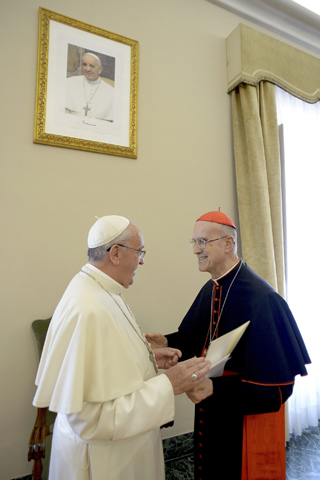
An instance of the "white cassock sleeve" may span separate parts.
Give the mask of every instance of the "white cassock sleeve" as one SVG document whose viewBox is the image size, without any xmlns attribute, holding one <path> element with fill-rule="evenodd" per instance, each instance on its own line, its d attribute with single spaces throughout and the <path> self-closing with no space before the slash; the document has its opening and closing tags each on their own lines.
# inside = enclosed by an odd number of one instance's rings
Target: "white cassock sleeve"
<svg viewBox="0 0 320 480">
<path fill-rule="evenodd" d="M 104 403 L 98 403 L 84 402 L 82 412 L 65 415 L 70 426 L 77 435 L 84 440 L 103 440 L 116 441 L 129 439 L 142 434 L 173 420 L 174 416 L 174 395 L 172 386 L 170 381 L 166 375 L 162 374 L 144 382 L 142 388 L 132 393 Z"/>
</svg>

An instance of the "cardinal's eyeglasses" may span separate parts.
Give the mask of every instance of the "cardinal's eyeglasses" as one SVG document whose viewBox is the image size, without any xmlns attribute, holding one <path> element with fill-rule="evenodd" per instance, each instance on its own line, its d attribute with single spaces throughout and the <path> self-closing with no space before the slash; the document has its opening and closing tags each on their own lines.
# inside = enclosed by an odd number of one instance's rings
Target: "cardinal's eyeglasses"
<svg viewBox="0 0 320 480">
<path fill-rule="evenodd" d="M 220 237 L 210 240 L 206 240 L 201 238 L 197 239 L 193 239 L 189 240 L 189 243 L 192 248 L 194 248 L 196 244 L 198 248 L 204 249 L 207 243 L 213 242 L 227 237 L 227 235 L 225 236 Z"/>
</svg>

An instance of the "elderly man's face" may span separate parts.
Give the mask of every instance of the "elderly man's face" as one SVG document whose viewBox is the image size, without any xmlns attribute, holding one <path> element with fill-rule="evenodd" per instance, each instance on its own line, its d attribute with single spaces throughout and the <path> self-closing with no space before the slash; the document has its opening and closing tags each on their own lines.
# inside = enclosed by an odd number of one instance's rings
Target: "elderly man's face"
<svg viewBox="0 0 320 480">
<path fill-rule="evenodd" d="M 213 278 L 216 278 L 223 273 L 223 267 L 225 260 L 225 238 L 218 239 L 221 236 L 221 227 L 215 223 L 204 221 L 197 221 L 194 227 L 193 234 L 193 238 L 196 239 L 211 240 L 216 239 L 214 242 L 206 243 L 203 249 L 195 245 L 193 252 L 198 258 L 199 271 L 203 272 L 207 272 L 211 274 Z"/>
<path fill-rule="evenodd" d="M 129 241 L 124 242 L 129 248 L 123 247 L 124 263 L 122 275 L 122 280 L 120 283 L 126 288 L 133 284 L 135 274 L 138 266 L 144 264 L 144 259 L 140 257 L 138 250 L 144 249 L 144 239 L 141 233 L 134 225 L 130 225 L 130 227 L 135 233 L 132 239 Z"/>
<path fill-rule="evenodd" d="M 102 67 L 99 64 L 96 58 L 95 58 L 90 55 L 84 55 L 82 61 L 82 67 L 84 76 L 90 81 L 94 81 L 98 79 L 102 71 Z"/>
</svg>

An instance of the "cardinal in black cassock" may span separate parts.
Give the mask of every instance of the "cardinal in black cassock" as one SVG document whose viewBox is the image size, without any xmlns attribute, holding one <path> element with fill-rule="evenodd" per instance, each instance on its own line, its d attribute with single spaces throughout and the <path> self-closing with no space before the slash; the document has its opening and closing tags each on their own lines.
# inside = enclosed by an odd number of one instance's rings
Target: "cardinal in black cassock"
<svg viewBox="0 0 320 480">
<path fill-rule="evenodd" d="M 292 393 L 295 375 L 307 375 L 306 364 L 311 362 L 294 318 L 285 300 L 264 280 L 237 256 L 237 237 L 235 223 L 219 210 L 202 215 L 196 222 L 191 243 L 198 258 L 199 270 L 210 273 L 212 278 L 204 285 L 182 322 L 177 332 L 164 336 L 157 334 L 145 334 L 154 347 L 166 345 L 181 349 L 184 360 L 193 356 L 205 356 L 211 341 L 250 321 L 249 325 L 225 366 L 223 376 L 205 379 L 200 387 L 189 392 L 188 396 L 196 404 L 194 434 L 195 480 L 285 480 L 285 436 L 284 403 Z"/>
</svg>

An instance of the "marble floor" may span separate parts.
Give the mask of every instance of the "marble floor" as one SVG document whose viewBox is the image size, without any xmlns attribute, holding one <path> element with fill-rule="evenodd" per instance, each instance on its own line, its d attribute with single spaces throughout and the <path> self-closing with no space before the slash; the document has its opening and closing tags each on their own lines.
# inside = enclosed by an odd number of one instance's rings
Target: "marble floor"
<svg viewBox="0 0 320 480">
<path fill-rule="evenodd" d="M 290 435 L 290 441 L 286 448 L 286 459 L 287 469 L 286 480 L 320 480 L 320 421 L 319 426 L 310 428 L 303 431 L 302 436 L 296 437 Z M 193 433 L 183 435 L 163 440 L 166 471 L 166 480 L 194 480 L 193 469 Z"/>
<path fill-rule="evenodd" d="M 186 434 L 177 436 L 163 440 L 163 447 L 165 462 L 166 480 L 194 480 L 193 467 L 193 432 Z"/>
<path fill-rule="evenodd" d="M 291 436 L 289 444 L 286 448 L 287 480 L 320 480 L 320 421 L 318 427 L 311 427 L 307 430 L 303 430 L 302 436 L 296 437 Z"/>
</svg>

